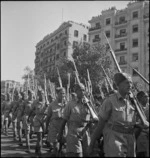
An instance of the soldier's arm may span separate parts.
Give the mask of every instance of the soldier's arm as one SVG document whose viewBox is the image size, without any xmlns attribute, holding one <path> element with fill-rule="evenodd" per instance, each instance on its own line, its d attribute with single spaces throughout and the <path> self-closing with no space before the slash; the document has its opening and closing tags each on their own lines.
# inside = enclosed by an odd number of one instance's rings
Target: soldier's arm
<svg viewBox="0 0 150 158">
<path fill-rule="evenodd" d="M 88 150 L 88 154 L 90 155 L 92 151 L 94 146 L 97 139 L 101 139 L 100 138 L 102 134 L 103 129 L 105 125 L 105 124 L 109 118 L 111 114 L 112 109 L 112 105 L 110 100 L 109 99 L 109 98 L 105 100 L 100 109 L 99 114 L 99 121 L 97 126 L 92 135 L 91 140 L 90 146 Z"/>
<path fill-rule="evenodd" d="M 46 121 L 46 127 L 48 130 L 48 127 L 50 120 L 52 116 L 52 105 L 50 105 L 48 109 L 48 111 Z"/>
</svg>

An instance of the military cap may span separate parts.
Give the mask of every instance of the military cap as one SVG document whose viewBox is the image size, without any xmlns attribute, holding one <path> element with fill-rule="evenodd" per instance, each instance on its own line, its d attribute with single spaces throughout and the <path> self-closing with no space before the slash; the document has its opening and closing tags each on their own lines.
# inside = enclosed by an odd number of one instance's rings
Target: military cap
<svg viewBox="0 0 150 158">
<path fill-rule="evenodd" d="M 33 94 L 35 93 L 31 90 L 28 90 L 28 96 L 29 94 Z"/>
<path fill-rule="evenodd" d="M 56 89 L 57 93 L 61 92 L 65 93 L 65 88 L 63 87 L 57 87 Z"/>
<path fill-rule="evenodd" d="M 148 94 L 143 91 L 141 91 L 137 93 L 137 98 L 140 99 L 142 97 L 147 96 L 148 98 Z"/>
<path fill-rule="evenodd" d="M 122 82 L 125 80 L 127 80 L 132 81 L 131 76 L 129 74 L 125 73 L 119 73 L 121 72 L 117 73 L 114 75 L 114 81 L 117 86 Z"/>
<path fill-rule="evenodd" d="M 85 90 L 85 88 L 84 84 L 80 83 L 76 84 L 75 85 L 75 89 L 78 89 Z"/>
<path fill-rule="evenodd" d="M 44 94 L 44 92 L 41 88 L 40 90 L 39 88 L 38 93 Z"/>
</svg>

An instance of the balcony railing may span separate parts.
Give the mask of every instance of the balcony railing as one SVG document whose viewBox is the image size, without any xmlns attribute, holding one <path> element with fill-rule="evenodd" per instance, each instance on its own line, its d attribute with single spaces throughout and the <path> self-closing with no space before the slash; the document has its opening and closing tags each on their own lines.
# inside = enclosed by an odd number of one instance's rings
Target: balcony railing
<svg viewBox="0 0 150 158">
<path fill-rule="evenodd" d="M 119 38 L 127 36 L 127 33 L 122 33 L 124 34 L 122 34 L 117 35 L 116 33 L 115 38 Z"/>
<path fill-rule="evenodd" d="M 127 23 L 127 20 L 123 21 L 117 22 L 115 22 L 115 25 L 119 25 Z"/>
<path fill-rule="evenodd" d="M 148 14 L 144 14 L 143 17 L 144 19 L 149 18 L 149 14 L 147 13 Z"/>
<path fill-rule="evenodd" d="M 93 27 L 89 29 L 89 31 L 93 31 L 96 30 L 101 29 L 101 26 L 97 27 Z"/>
<path fill-rule="evenodd" d="M 98 39 L 93 39 L 93 42 L 97 42 L 100 41 L 100 38 L 96 38 Z"/>
<path fill-rule="evenodd" d="M 126 65 L 128 63 L 125 61 L 121 61 L 123 62 L 119 62 L 119 65 Z"/>
<path fill-rule="evenodd" d="M 126 51 L 127 51 L 127 48 L 123 48 L 125 49 L 116 49 L 115 52 Z"/>
</svg>

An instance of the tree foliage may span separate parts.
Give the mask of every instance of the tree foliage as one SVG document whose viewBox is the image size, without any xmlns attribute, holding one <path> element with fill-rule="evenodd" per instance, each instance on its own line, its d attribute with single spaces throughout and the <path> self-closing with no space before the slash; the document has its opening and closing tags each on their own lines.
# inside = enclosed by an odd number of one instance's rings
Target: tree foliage
<svg viewBox="0 0 150 158">
<path fill-rule="evenodd" d="M 104 45 L 99 44 L 94 46 L 84 45 L 80 44 L 75 47 L 72 55 L 73 59 L 75 62 L 79 75 L 80 80 L 84 85 L 85 78 L 87 81 L 87 69 L 89 70 L 90 78 L 92 83 L 93 89 L 93 90 L 96 89 L 96 88 L 100 81 L 102 81 L 104 77 L 100 63 L 101 63 L 105 70 L 106 69 L 111 67 L 111 61 L 109 56 L 108 55 L 108 48 Z M 65 86 L 66 86 L 67 82 L 67 73 L 70 73 L 71 75 L 71 90 L 73 87 L 73 85 L 75 81 L 74 68 L 73 64 L 71 60 L 63 60 L 63 65 L 60 69 L 62 79 Z"/>
</svg>

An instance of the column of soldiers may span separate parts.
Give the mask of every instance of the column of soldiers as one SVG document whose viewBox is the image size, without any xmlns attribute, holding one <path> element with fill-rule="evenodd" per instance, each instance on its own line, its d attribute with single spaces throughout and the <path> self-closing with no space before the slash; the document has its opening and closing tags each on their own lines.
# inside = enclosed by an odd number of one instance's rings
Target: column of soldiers
<svg viewBox="0 0 150 158">
<path fill-rule="evenodd" d="M 30 140 L 33 134 L 36 135 L 37 140 L 35 148 L 35 154 L 38 156 L 42 156 L 43 141 L 46 134 L 47 134 L 46 140 L 47 148 L 49 148 L 49 153 L 50 157 L 61 157 L 59 156 L 72 157 L 102 156 L 111 157 L 133 157 L 141 155 L 145 157 L 149 156 L 149 128 L 141 123 L 136 110 L 129 97 L 130 90 L 132 89 L 132 79 L 129 74 L 123 73 L 116 73 L 114 76 L 114 82 L 116 86 L 116 90 L 108 94 L 103 98 L 100 94 L 95 95 L 92 101 L 86 91 L 84 84 L 78 82 L 74 86 L 74 92 L 70 94 L 70 99 L 67 100 L 65 87 L 58 87 L 56 90 L 57 96 L 55 100 L 52 95 L 48 94 L 48 100 L 46 99 L 44 91 L 42 89 L 38 90 L 36 99 L 33 91 L 29 90 L 26 92 L 15 92 L 12 101 L 10 93 L 8 93 L 4 96 L 1 95 L 1 132 L 7 136 L 8 136 L 8 129 L 12 122 L 13 130 L 13 135 L 14 141 L 18 141 L 19 146 L 23 146 L 23 133 L 25 136 L 27 152 L 31 154 L 31 144 Z M 149 103 L 148 99 L 149 97 L 144 91 L 137 93 L 137 99 L 142 106 L 148 121 L 149 121 Z M 140 150 L 142 143 L 146 145 L 144 150 Z"/>
</svg>

